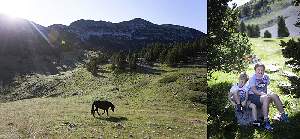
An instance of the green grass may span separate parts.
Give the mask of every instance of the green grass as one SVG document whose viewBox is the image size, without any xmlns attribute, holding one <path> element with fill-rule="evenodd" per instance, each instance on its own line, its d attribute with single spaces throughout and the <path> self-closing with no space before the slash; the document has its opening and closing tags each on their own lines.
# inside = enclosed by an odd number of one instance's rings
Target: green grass
<svg viewBox="0 0 300 139">
<path fill-rule="evenodd" d="M 224 125 L 225 134 L 233 135 L 237 138 L 294 138 L 300 135 L 297 131 L 300 131 L 300 99 L 290 94 L 282 92 L 282 90 L 278 87 L 278 83 L 282 81 L 289 82 L 287 78 L 281 75 L 282 71 L 286 70 L 288 71 L 292 71 L 291 69 L 285 66 L 285 60 L 281 52 L 281 46 L 279 45 L 281 40 L 286 41 L 291 38 L 274 39 L 252 38 L 249 40 L 252 44 L 252 49 L 254 54 L 258 56 L 265 65 L 272 64 L 277 64 L 280 68 L 279 72 L 272 73 L 268 73 L 271 79 L 271 83 L 269 87 L 272 91 L 279 95 L 282 101 L 286 107 L 286 111 L 289 115 L 290 120 L 290 124 L 274 122 L 272 123 L 275 129 L 274 132 L 267 132 L 263 130 L 249 127 L 246 128 L 242 127 L 234 127 L 230 129 L 226 126 L 226 122 L 229 122 L 224 119 L 225 123 Z M 231 73 L 216 72 L 212 74 L 212 78 L 208 82 L 208 86 L 215 86 L 219 84 L 227 82 L 229 84 L 237 82 L 238 74 Z M 270 108 L 269 115 L 271 119 L 278 112 L 274 104 Z M 253 69 L 254 65 L 250 64 L 246 71 L 250 76 L 254 74 L 254 70 Z M 226 90 L 222 99 L 227 99 Z M 232 126 L 232 123 L 227 123 L 227 126 Z M 229 101 L 228 103 L 226 106 L 229 106 Z M 225 107 L 224 105 L 219 107 Z M 218 135 L 214 136 L 218 138 Z"/>
<path fill-rule="evenodd" d="M 206 69 L 202 68 L 169 68 L 162 65 L 155 68 L 156 74 L 144 72 L 136 73 L 114 73 L 110 71 L 108 64 L 103 67 L 106 72 L 101 73 L 97 78 L 93 76 L 83 68 L 79 67 L 74 70 L 63 73 L 59 75 L 49 76 L 37 75 L 39 79 L 40 84 L 45 84 L 57 80 L 62 82 L 54 87 L 51 91 L 42 91 L 46 94 L 41 97 L 0 103 L 0 138 L 102 138 L 202 138 L 206 138 L 207 134 L 207 122 L 206 105 L 199 100 L 206 90 Z M 96 99 L 105 99 L 114 103 L 116 107 L 115 112 L 109 111 L 110 116 L 102 115 L 95 118 L 90 114 L 91 104 Z M 13 94 L 23 96 L 19 88 L 24 88 L 32 82 L 36 82 L 37 77 L 32 76 L 22 80 L 8 95 Z M 168 81 L 171 76 L 172 80 Z M 197 86 L 192 88 L 189 86 Z M 118 92 L 116 88 L 120 88 Z"/>
</svg>

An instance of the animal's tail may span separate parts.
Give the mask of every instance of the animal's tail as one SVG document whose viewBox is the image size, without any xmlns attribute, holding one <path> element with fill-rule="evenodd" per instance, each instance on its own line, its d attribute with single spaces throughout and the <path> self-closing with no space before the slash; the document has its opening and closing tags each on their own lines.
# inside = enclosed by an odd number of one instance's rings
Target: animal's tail
<svg viewBox="0 0 300 139">
<path fill-rule="evenodd" d="M 91 110 L 91 113 L 95 118 L 95 114 L 94 116 L 95 112 L 95 102 L 93 102 Z"/>
</svg>

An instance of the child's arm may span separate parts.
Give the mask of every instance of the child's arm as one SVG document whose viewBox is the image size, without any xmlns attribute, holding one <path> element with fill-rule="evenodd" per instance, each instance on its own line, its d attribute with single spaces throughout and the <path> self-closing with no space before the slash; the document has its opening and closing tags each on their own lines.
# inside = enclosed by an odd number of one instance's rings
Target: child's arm
<svg viewBox="0 0 300 139">
<path fill-rule="evenodd" d="M 251 87 L 252 91 L 253 92 L 255 92 L 253 93 L 259 96 L 264 95 L 266 94 L 263 92 L 261 92 L 257 91 L 256 87 L 254 86 Z"/>
<path fill-rule="evenodd" d="M 246 93 L 245 99 L 242 103 L 242 106 L 246 106 L 248 99 L 248 90 Z"/>
<path fill-rule="evenodd" d="M 249 84 L 251 91 L 255 94 L 259 96 L 264 95 L 264 93 L 263 92 L 259 92 L 256 88 L 256 82 L 254 78 L 250 78 Z"/>
<path fill-rule="evenodd" d="M 233 94 L 233 92 L 229 92 L 228 95 L 228 99 L 231 103 L 234 107 L 236 104 L 233 100 L 232 98 Z"/>
</svg>

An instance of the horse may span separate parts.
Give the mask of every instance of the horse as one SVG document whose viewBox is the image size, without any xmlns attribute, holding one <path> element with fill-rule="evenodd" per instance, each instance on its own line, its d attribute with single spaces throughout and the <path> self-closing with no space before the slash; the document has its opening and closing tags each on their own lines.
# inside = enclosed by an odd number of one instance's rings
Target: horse
<svg viewBox="0 0 300 139">
<path fill-rule="evenodd" d="M 114 109 L 115 107 L 111 102 L 107 101 L 103 101 L 97 100 L 93 102 L 92 106 L 91 113 L 93 116 L 94 118 L 95 116 L 95 112 L 96 110 L 98 114 L 100 117 L 99 111 L 98 113 L 98 108 L 102 109 L 103 110 L 105 111 L 101 114 L 104 114 L 106 110 L 107 115 L 108 117 L 108 109 L 111 108 L 111 109 L 114 113 Z"/>
</svg>

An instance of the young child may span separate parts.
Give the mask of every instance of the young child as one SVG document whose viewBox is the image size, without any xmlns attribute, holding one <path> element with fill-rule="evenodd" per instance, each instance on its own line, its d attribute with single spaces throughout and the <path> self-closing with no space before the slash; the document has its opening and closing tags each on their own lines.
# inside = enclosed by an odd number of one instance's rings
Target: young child
<svg viewBox="0 0 300 139">
<path fill-rule="evenodd" d="M 243 109 L 248 107 L 252 109 L 252 116 L 253 120 L 254 120 L 252 124 L 255 126 L 260 126 L 260 122 L 257 119 L 257 112 L 256 105 L 248 101 L 248 89 L 249 91 L 247 84 L 246 86 L 248 79 L 249 79 L 247 74 L 244 72 L 240 74 L 239 79 L 239 83 L 236 83 L 238 84 L 232 86 L 228 95 L 228 98 L 232 105 L 236 108 L 238 112 L 243 112 Z"/>
</svg>

